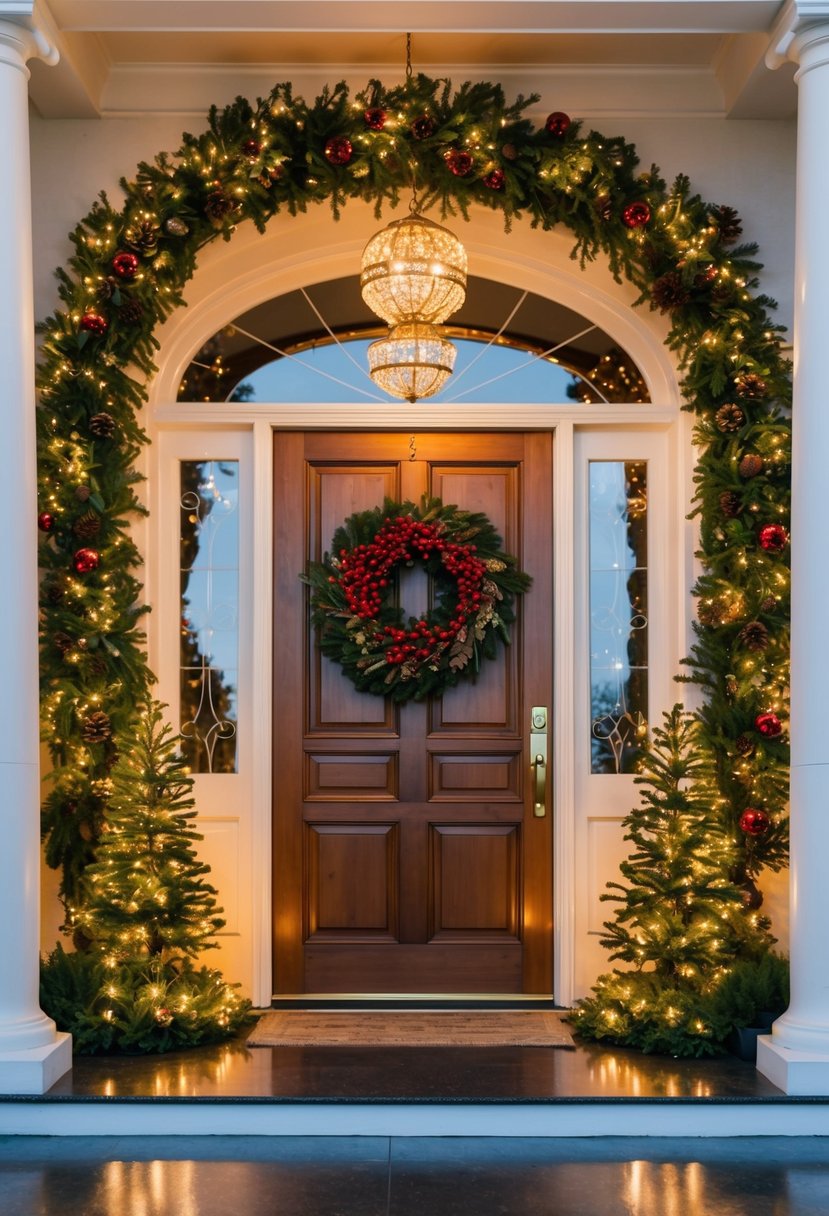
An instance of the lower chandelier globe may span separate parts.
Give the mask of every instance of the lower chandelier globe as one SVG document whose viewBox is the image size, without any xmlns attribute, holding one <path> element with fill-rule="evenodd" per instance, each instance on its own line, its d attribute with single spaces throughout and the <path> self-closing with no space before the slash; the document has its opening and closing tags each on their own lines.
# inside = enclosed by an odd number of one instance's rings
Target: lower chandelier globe
<svg viewBox="0 0 829 1216">
<path fill-rule="evenodd" d="M 412 402 L 432 396 L 440 390 L 454 369 L 456 350 L 453 344 L 441 336 L 435 326 L 421 322 L 405 322 L 392 327 L 387 338 L 373 342 L 368 349 L 369 372 L 374 383 L 391 395 Z"/>
</svg>

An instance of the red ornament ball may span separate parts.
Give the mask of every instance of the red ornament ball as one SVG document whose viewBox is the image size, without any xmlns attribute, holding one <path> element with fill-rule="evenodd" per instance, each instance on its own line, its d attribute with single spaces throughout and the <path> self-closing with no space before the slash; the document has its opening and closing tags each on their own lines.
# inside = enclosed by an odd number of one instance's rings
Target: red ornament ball
<svg viewBox="0 0 829 1216">
<path fill-rule="evenodd" d="M 261 153 L 262 149 L 262 144 L 254 138 L 250 138 L 242 144 L 242 151 L 245 156 L 252 161 L 257 159 Z"/>
<path fill-rule="evenodd" d="M 105 335 L 108 329 L 108 322 L 105 317 L 93 312 L 87 312 L 81 317 L 80 324 L 80 329 L 96 336 L 101 336 Z"/>
<path fill-rule="evenodd" d="M 771 823 L 770 818 L 766 812 L 761 809 L 748 807 L 742 814 L 739 821 L 739 826 L 745 834 L 753 836 L 763 836 L 768 830 Z"/>
<path fill-rule="evenodd" d="M 134 253 L 122 251 L 116 254 L 113 259 L 111 264 L 114 274 L 119 278 L 126 281 L 132 280 L 135 276 L 139 267 L 139 259 Z"/>
<path fill-rule="evenodd" d="M 497 191 L 504 189 L 505 183 L 505 175 L 503 169 L 496 168 L 491 171 L 483 178 L 483 182 L 486 187 L 492 190 Z"/>
<path fill-rule="evenodd" d="M 452 174 L 458 177 L 467 177 L 472 170 L 474 165 L 474 160 L 472 156 L 469 152 L 459 149 L 452 149 L 447 152 L 445 157 L 446 163 Z"/>
<path fill-rule="evenodd" d="M 778 716 L 773 712 L 770 711 L 758 714 L 755 718 L 754 724 L 757 731 L 766 738 L 773 738 L 779 736 L 783 730 L 782 724 Z"/>
<path fill-rule="evenodd" d="M 51 512 L 43 511 L 38 514 L 37 521 L 38 528 L 45 533 L 49 533 L 54 529 L 55 519 Z"/>
<path fill-rule="evenodd" d="M 384 109 L 377 107 L 372 107 L 365 110 L 363 115 L 366 126 L 370 129 L 376 131 L 380 131 L 384 129 L 388 115 Z"/>
<path fill-rule="evenodd" d="M 789 539 L 787 531 L 782 525 L 776 524 L 763 525 L 759 530 L 758 537 L 761 546 L 766 552 L 777 553 L 782 552 L 787 546 Z"/>
<path fill-rule="evenodd" d="M 83 574 L 88 573 L 97 569 L 100 563 L 100 555 L 97 550 L 90 548 L 81 548 L 76 551 L 73 556 L 73 566 L 76 572 Z"/>
<path fill-rule="evenodd" d="M 547 118 L 545 124 L 545 130 L 550 134 L 556 137 L 562 137 L 567 131 L 571 123 L 570 117 L 564 112 L 557 111 L 550 114 Z"/>
<path fill-rule="evenodd" d="M 324 152 L 329 163 L 336 166 L 342 166 L 348 164 L 352 158 L 353 148 L 351 141 L 346 136 L 333 136 L 326 141 Z"/>
<path fill-rule="evenodd" d="M 652 213 L 649 204 L 643 201 L 639 201 L 629 203 L 623 208 L 621 216 L 623 224 L 631 230 L 647 226 L 650 222 Z"/>
</svg>

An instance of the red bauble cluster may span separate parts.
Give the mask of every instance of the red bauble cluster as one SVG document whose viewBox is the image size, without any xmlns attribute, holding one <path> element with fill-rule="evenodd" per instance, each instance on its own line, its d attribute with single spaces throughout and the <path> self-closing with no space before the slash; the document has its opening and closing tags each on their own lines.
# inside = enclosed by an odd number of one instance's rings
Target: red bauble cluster
<svg viewBox="0 0 829 1216">
<path fill-rule="evenodd" d="M 38 528 L 45 533 L 49 533 L 53 531 L 55 523 L 54 515 L 46 511 L 38 513 L 37 522 Z"/>
<path fill-rule="evenodd" d="M 773 712 L 769 711 L 756 715 L 754 723 L 755 729 L 763 736 L 769 738 L 773 738 L 782 734 L 783 726 L 778 716 Z"/>
<path fill-rule="evenodd" d="M 339 573 L 330 580 L 341 585 L 349 611 L 369 625 L 379 617 L 388 593 L 393 571 L 401 563 L 427 560 L 434 555 L 439 555 L 442 568 L 456 582 L 457 598 L 448 620 L 433 622 L 422 618 L 412 623 L 408 629 L 387 625 L 382 628 L 386 663 L 414 667 L 431 659 L 453 642 L 459 633 L 477 614 L 485 597 L 482 587 L 486 573 L 486 564 L 475 555 L 475 546 L 447 540 L 441 527 L 409 517 L 399 516 L 387 520 L 379 530 L 371 543 L 357 546 L 352 550 L 342 549 L 339 555 Z"/>
<path fill-rule="evenodd" d="M 458 177 L 467 177 L 474 167 L 474 160 L 472 155 L 467 151 L 460 149 L 451 149 L 446 153 L 445 158 L 446 163 L 452 174 Z"/>
<path fill-rule="evenodd" d="M 77 550 L 73 556 L 73 566 L 76 572 L 82 574 L 89 573 L 97 569 L 100 563 L 100 555 L 96 549 L 84 547 Z"/>
<path fill-rule="evenodd" d="M 624 225 L 630 229 L 636 229 L 644 227 L 650 223 L 652 214 L 649 204 L 643 201 L 638 201 L 627 204 L 622 211 L 621 218 Z"/>
<path fill-rule="evenodd" d="M 740 828 L 746 835 L 755 836 L 763 836 L 768 830 L 771 823 L 770 817 L 764 810 L 750 807 L 744 810 L 739 821 Z"/>
<path fill-rule="evenodd" d="M 353 147 L 351 142 L 346 136 L 333 136 L 326 141 L 324 152 L 329 163 L 336 166 L 342 166 L 347 164 L 351 161 L 353 154 Z"/>
<path fill-rule="evenodd" d="M 114 274 L 119 278 L 125 281 L 133 280 L 139 268 L 139 259 L 135 253 L 124 251 L 120 251 L 113 257 L 111 265 Z"/>
<path fill-rule="evenodd" d="M 494 191 L 499 191 L 505 188 L 505 175 L 503 170 L 499 168 L 495 168 L 483 177 L 483 182 L 486 187 Z"/>
<path fill-rule="evenodd" d="M 768 524 L 761 527 L 758 532 L 759 545 L 767 552 L 776 553 L 782 552 L 786 547 L 789 541 L 788 532 L 781 524 Z"/>
<path fill-rule="evenodd" d="M 550 134 L 556 137 L 562 137 L 567 131 L 571 124 L 570 116 L 563 112 L 557 111 L 550 114 L 547 118 L 545 124 L 545 130 Z"/>
<path fill-rule="evenodd" d="M 108 322 L 106 318 L 94 312 L 88 312 L 83 314 L 80 321 L 80 329 L 96 336 L 101 336 L 105 335 L 108 329 Z"/>
<path fill-rule="evenodd" d="M 387 115 L 384 109 L 377 107 L 372 107 L 365 110 L 363 115 L 366 126 L 370 129 L 376 131 L 383 131 L 387 120 Z"/>
</svg>

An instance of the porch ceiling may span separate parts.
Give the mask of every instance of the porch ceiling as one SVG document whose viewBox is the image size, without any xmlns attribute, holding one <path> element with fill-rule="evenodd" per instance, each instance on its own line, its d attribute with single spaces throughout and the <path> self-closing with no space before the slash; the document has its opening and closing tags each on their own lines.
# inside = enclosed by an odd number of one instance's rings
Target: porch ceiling
<svg viewBox="0 0 829 1216">
<path fill-rule="evenodd" d="M 667 115 L 754 117 L 790 117 L 797 101 L 790 67 L 770 72 L 764 62 L 769 30 L 781 5 L 775 0 L 713 0 L 699 4 L 678 0 L 580 0 L 568 3 L 546 0 L 425 0 L 415 7 L 395 0 L 101 0 L 45 0 L 36 9 L 62 53 L 58 67 L 32 62 L 31 99 L 41 116 L 55 118 L 162 113 L 201 114 L 211 102 L 264 92 L 277 80 L 291 79 L 309 97 L 325 82 L 345 76 L 358 88 L 372 75 L 391 81 L 402 74 L 405 30 L 413 31 L 416 67 L 431 75 L 502 80 L 516 90 L 566 100 L 567 107 L 583 116 Z M 0 10 L 24 21 L 32 5 L 23 0 L 0 0 Z"/>
</svg>

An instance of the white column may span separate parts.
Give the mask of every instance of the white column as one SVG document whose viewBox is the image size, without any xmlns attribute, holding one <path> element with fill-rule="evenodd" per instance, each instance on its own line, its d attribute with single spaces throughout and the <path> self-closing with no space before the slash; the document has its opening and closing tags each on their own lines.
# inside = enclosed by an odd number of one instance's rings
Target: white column
<svg viewBox="0 0 829 1216">
<path fill-rule="evenodd" d="M 799 91 L 795 267 L 792 555 L 792 623 L 791 728 L 792 743 L 790 928 L 792 993 L 789 1009 L 774 1025 L 772 1035 L 759 1039 L 757 1069 L 789 1094 L 829 1095 L 829 733 L 826 728 L 826 707 L 829 694 L 829 646 L 826 639 L 829 614 L 829 532 L 826 491 L 829 462 L 829 396 L 826 372 L 826 349 L 829 332 L 829 128 L 829 8 L 824 16 L 800 25 L 793 4 L 776 59 L 769 57 L 770 67 L 787 55 L 800 63 L 797 76 Z"/>
<path fill-rule="evenodd" d="M 0 109 L 3 131 L 4 186 L 0 193 L 0 366 L 4 385 L 0 394 L 0 449 L 3 453 L 3 485 L 7 524 L 4 530 L 2 588 L 0 595 L 0 671 L 3 677 L 0 699 L 0 1093 L 44 1093 L 71 1065 L 71 1042 L 40 1009 L 38 1000 L 40 835 L 39 822 L 36 475 L 34 407 L 34 364 L 31 209 L 27 83 L 29 75 L 25 62 L 32 57 L 56 58 L 35 32 L 0 19 Z"/>
</svg>

